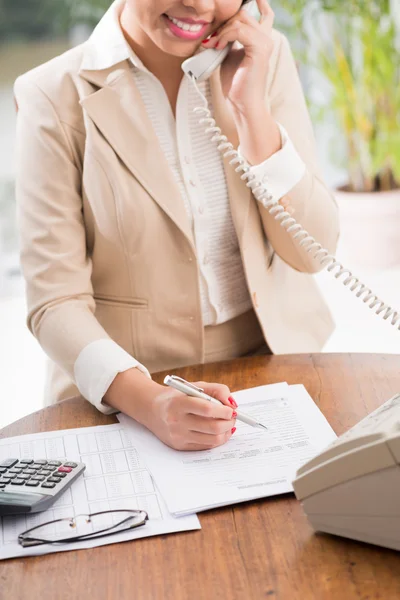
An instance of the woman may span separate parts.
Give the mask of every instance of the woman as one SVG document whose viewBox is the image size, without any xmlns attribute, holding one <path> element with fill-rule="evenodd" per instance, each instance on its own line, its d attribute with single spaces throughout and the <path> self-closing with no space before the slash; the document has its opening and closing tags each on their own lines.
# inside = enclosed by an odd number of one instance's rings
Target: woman
<svg viewBox="0 0 400 600">
<path fill-rule="evenodd" d="M 318 175 L 312 130 L 292 54 L 285 38 L 272 28 L 273 14 L 266 0 L 256 0 L 263 18 L 260 23 L 241 9 L 242 0 L 117 0 L 102 20 L 88 42 L 20 77 L 15 86 L 18 115 L 18 164 L 17 193 L 22 246 L 21 261 L 26 280 L 29 314 L 27 323 L 52 362 L 48 395 L 53 402 L 80 393 L 104 413 L 120 410 L 140 421 L 169 446 L 179 449 L 204 449 L 225 443 L 235 430 L 235 404 L 226 385 L 202 383 L 207 392 L 222 401 L 220 407 L 189 397 L 153 382 L 150 372 L 260 352 L 319 351 L 332 330 L 332 322 L 309 274 L 319 267 L 266 211 L 209 140 L 192 109 L 203 104 L 191 81 L 182 75 L 182 60 L 213 46 L 223 49 L 229 41 L 239 42 L 207 82 L 199 84 L 222 131 L 247 160 L 256 179 L 267 183 L 268 189 L 323 246 L 334 252 L 338 235 L 336 203 Z"/>
</svg>

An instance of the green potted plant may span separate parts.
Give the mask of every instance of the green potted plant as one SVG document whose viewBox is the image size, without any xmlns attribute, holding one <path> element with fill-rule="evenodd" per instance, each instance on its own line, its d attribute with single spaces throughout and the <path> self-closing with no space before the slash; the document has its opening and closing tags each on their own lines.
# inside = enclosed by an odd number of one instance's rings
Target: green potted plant
<svg viewBox="0 0 400 600">
<path fill-rule="evenodd" d="M 303 51 L 299 53 L 300 61 L 318 72 L 328 84 L 329 91 L 322 102 L 309 101 L 312 114 L 327 119 L 334 119 L 340 134 L 340 142 L 332 156 L 347 171 L 346 181 L 335 191 L 341 215 L 341 239 L 339 251 L 350 264 L 368 268 L 388 267 L 400 264 L 400 20 L 398 0 L 280 0 L 280 5 L 286 11 L 281 26 L 287 29 L 290 39 L 301 39 Z"/>
</svg>

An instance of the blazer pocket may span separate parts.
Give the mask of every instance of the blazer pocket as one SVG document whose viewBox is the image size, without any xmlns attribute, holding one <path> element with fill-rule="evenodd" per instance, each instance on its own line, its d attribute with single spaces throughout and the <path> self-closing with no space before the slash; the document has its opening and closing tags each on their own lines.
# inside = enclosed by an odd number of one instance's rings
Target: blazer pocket
<svg viewBox="0 0 400 600">
<path fill-rule="evenodd" d="M 148 300 L 143 298 L 123 298 L 111 296 L 95 295 L 94 298 L 97 305 L 112 306 L 110 307 L 133 309 L 148 309 Z"/>
</svg>

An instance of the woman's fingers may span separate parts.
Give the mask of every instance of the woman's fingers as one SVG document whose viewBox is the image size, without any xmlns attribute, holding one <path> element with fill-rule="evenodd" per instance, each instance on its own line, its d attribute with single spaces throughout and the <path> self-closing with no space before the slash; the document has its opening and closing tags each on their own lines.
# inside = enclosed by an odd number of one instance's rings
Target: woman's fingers
<svg viewBox="0 0 400 600">
<path fill-rule="evenodd" d="M 200 449 L 209 449 L 214 448 L 220 446 L 224 444 L 229 440 L 232 435 L 233 428 L 228 431 L 222 434 L 218 435 L 212 435 L 204 433 L 198 432 L 191 432 L 190 437 L 185 445 L 187 449 L 199 450 Z"/>
<path fill-rule="evenodd" d="M 231 420 L 219 419 L 213 419 L 192 415 L 187 415 L 185 422 L 185 424 L 191 432 L 203 433 L 216 436 L 222 435 L 231 432 L 233 427 L 235 426 L 235 420 L 234 416 Z"/>
<path fill-rule="evenodd" d="M 257 0 L 258 8 L 261 15 L 261 19 L 260 22 L 264 27 L 272 29 L 274 21 L 274 13 L 272 9 L 267 0 Z"/>
<path fill-rule="evenodd" d="M 236 406 L 228 399 L 231 397 L 231 393 L 229 387 L 223 384 L 211 383 L 201 381 L 194 384 L 203 389 L 204 389 L 205 393 L 214 398 L 218 400 L 223 404 L 227 406 Z"/>
<path fill-rule="evenodd" d="M 274 19 L 274 13 L 267 0 L 258 0 L 258 7 L 260 14 L 260 22 L 244 9 L 239 11 L 235 16 L 214 32 L 213 36 L 202 43 L 208 48 L 215 48 L 222 49 L 230 42 L 239 41 L 243 46 L 254 44 L 259 34 L 263 34 L 258 39 L 263 40 L 266 33 L 270 34 L 273 27 Z"/>
<path fill-rule="evenodd" d="M 212 419 L 218 419 L 231 420 L 233 415 L 234 410 L 232 406 L 229 402 L 225 406 L 221 402 L 215 403 L 205 400 L 187 396 L 185 396 L 180 400 L 182 403 L 182 410 L 187 414 L 196 415 Z"/>
<path fill-rule="evenodd" d="M 182 402 L 184 402 L 184 409 L 186 413 L 214 419 L 222 419 L 231 420 L 233 411 L 236 406 L 230 399 L 230 391 L 228 387 L 222 384 L 215 383 L 199 382 L 194 382 L 196 386 L 204 390 L 206 394 L 217 400 L 219 404 L 205 400 L 187 396 L 183 396 Z"/>
</svg>

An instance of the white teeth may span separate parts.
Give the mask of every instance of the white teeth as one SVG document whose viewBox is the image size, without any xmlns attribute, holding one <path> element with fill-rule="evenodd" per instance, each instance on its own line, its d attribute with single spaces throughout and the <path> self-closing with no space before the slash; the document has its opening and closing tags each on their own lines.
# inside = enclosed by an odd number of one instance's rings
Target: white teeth
<svg viewBox="0 0 400 600">
<path fill-rule="evenodd" d="M 181 29 L 185 31 L 197 32 L 201 30 L 203 27 L 203 25 L 190 25 L 186 23 L 180 21 L 167 15 L 168 19 L 170 20 L 177 26 Z"/>
</svg>

